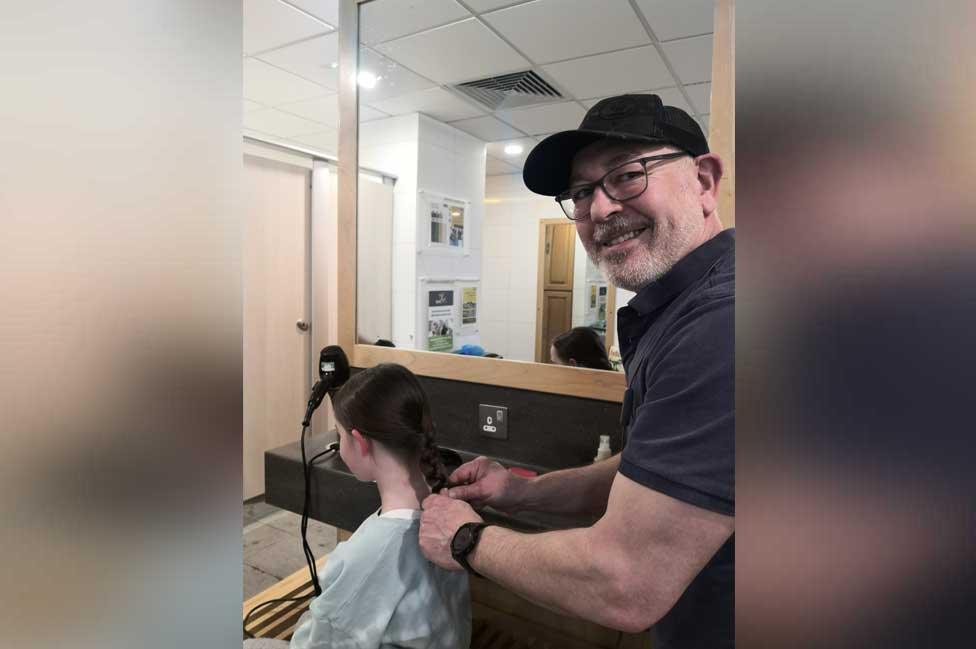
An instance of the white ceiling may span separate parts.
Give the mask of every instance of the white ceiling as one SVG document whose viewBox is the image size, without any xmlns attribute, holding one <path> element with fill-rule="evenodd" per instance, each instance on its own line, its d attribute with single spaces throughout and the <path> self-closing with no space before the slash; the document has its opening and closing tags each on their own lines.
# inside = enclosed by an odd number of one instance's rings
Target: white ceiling
<svg viewBox="0 0 976 649">
<path fill-rule="evenodd" d="M 666 103 L 686 109 L 707 131 L 710 92 L 713 0 L 377 0 L 363 5 L 361 67 L 381 77 L 374 89 L 360 89 L 362 122 L 419 111 L 487 141 L 488 175 L 519 173 L 528 151 L 548 133 L 577 127 L 586 110 L 603 97 L 626 92 L 657 92 Z M 338 0 L 244 0 L 244 133 L 290 141 L 334 155 L 338 124 L 336 64 Z M 531 68 L 563 94 L 563 99 L 549 104 L 494 112 L 448 87 L 452 84 Z M 523 145 L 523 153 L 511 157 L 502 150 L 509 141 Z"/>
</svg>

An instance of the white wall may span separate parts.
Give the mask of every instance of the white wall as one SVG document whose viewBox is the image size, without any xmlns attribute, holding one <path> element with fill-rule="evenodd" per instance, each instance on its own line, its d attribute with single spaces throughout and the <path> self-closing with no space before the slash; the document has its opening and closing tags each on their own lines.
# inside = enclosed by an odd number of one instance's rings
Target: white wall
<svg viewBox="0 0 976 649">
<path fill-rule="evenodd" d="M 539 220 L 550 218 L 566 218 L 552 198 L 531 193 L 524 186 L 520 175 L 488 176 L 486 184 L 486 199 L 483 235 L 483 298 L 482 343 L 486 350 L 498 353 L 507 359 L 534 360 L 535 341 L 539 232 Z"/>
<path fill-rule="evenodd" d="M 379 339 L 392 340 L 393 264 L 394 191 L 395 185 L 392 179 L 362 172 L 359 177 L 357 243 L 357 291 L 361 298 L 357 300 L 357 338 L 371 344 Z"/>
<path fill-rule="evenodd" d="M 419 115 L 412 114 L 361 124 L 359 160 L 361 166 L 384 172 L 397 178 L 394 188 L 393 267 L 392 290 L 393 294 L 392 339 L 397 347 L 414 348 L 416 291 L 417 201 L 417 175 L 419 143 Z"/>
<path fill-rule="evenodd" d="M 485 143 L 462 131 L 421 114 L 411 114 L 362 124 L 360 134 L 360 165 L 387 173 L 397 178 L 394 191 L 393 276 L 393 341 L 398 347 L 421 348 L 425 345 L 426 317 L 424 296 L 418 295 L 418 278 L 423 277 L 456 278 L 477 278 L 481 273 L 481 225 L 484 217 Z M 421 213 L 423 200 L 417 193 L 422 190 L 470 202 L 465 221 L 466 251 L 429 249 L 426 215 Z M 467 342 L 481 344 L 479 335 L 468 338 L 455 338 L 455 348 Z"/>
<path fill-rule="evenodd" d="M 429 226 L 425 214 L 421 214 L 423 200 L 418 197 L 417 250 L 421 251 L 417 258 L 416 274 L 418 278 L 480 278 L 482 270 L 481 232 L 484 214 L 486 147 L 484 142 L 466 133 L 424 115 L 419 115 L 419 130 L 418 189 L 469 202 L 464 227 L 465 247 L 463 253 L 455 248 L 427 248 Z M 420 332 L 417 347 L 422 346 L 427 325 L 425 296 L 418 296 L 415 332 Z M 455 335 L 454 347 L 458 348 L 465 344 L 482 344 L 479 333 L 466 337 Z M 460 297 L 458 293 L 456 308 L 460 326 Z"/>
</svg>

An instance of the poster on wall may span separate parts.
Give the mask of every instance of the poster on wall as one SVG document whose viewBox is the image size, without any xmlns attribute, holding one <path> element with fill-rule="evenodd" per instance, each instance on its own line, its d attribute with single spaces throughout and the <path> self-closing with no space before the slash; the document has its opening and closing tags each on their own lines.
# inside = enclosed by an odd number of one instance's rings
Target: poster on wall
<svg viewBox="0 0 976 649">
<path fill-rule="evenodd" d="M 601 282 L 589 283 L 588 299 L 584 316 L 584 325 L 592 327 L 601 330 L 605 330 L 606 326 L 607 312 L 608 284 Z"/>
<path fill-rule="evenodd" d="M 597 319 L 600 327 L 606 330 L 607 312 L 606 314 L 607 307 L 608 285 L 602 285 L 599 287 L 598 310 Z"/>
<path fill-rule="evenodd" d="M 465 221 L 468 205 L 467 201 L 449 198 L 421 190 L 421 195 L 424 200 L 424 212 L 427 216 L 429 224 L 429 237 L 428 246 L 433 247 L 445 247 L 461 250 L 465 249 Z"/>
<path fill-rule="evenodd" d="M 449 352 L 453 350 L 456 324 L 455 322 L 454 289 L 428 289 L 427 350 L 434 351 Z"/>
<path fill-rule="evenodd" d="M 461 328 L 463 335 L 470 335 L 478 332 L 478 290 L 477 286 L 465 286 L 461 288 Z"/>
</svg>

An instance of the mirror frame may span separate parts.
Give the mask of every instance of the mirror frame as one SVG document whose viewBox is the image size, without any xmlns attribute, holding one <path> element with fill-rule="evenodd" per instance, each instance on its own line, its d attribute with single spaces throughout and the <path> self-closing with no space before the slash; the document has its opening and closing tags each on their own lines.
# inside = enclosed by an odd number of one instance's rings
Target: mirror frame
<svg viewBox="0 0 976 649">
<path fill-rule="evenodd" d="M 357 82 L 359 42 L 359 6 L 372 0 L 340 0 L 338 40 L 339 47 L 338 86 L 339 112 L 337 272 L 338 343 L 348 351 L 352 367 L 369 367 L 382 362 L 394 362 L 404 365 L 419 375 L 621 403 L 627 382 L 623 373 L 536 363 L 527 361 L 473 357 L 418 350 L 380 347 L 358 343 L 356 325 L 357 310 L 356 273 L 342 270 L 357 268 L 357 246 L 359 99 Z M 731 38 L 734 0 L 716 0 L 715 42 L 713 46 L 712 115 L 710 119 L 710 140 L 719 134 L 722 143 L 711 146 L 726 160 L 726 184 L 720 213 L 727 214 L 734 220 L 732 193 L 734 185 L 734 99 L 734 43 Z"/>
</svg>

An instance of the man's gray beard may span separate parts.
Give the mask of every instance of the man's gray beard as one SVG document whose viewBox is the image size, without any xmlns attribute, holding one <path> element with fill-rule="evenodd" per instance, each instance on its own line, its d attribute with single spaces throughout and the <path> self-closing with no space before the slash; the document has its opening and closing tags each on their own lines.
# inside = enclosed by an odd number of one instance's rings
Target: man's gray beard
<svg viewBox="0 0 976 649">
<path fill-rule="evenodd" d="M 673 264 L 663 267 L 652 258 L 648 264 L 639 264 L 632 268 L 625 268 L 612 263 L 606 258 L 599 261 L 594 260 L 597 264 L 601 272 L 608 281 L 615 286 L 635 293 L 648 284 L 664 276 L 672 268 Z"/>
<path fill-rule="evenodd" d="M 659 279 L 669 272 L 685 255 L 691 252 L 690 248 L 693 232 L 687 227 L 672 233 L 665 243 L 664 247 L 657 250 L 646 248 L 640 252 L 641 256 L 627 268 L 619 264 L 627 258 L 621 254 L 611 254 L 598 260 L 589 255 L 607 280 L 615 286 L 637 293 L 645 286 Z M 656 239 L 652 244 L 657 243 Z"/>
</svg>

